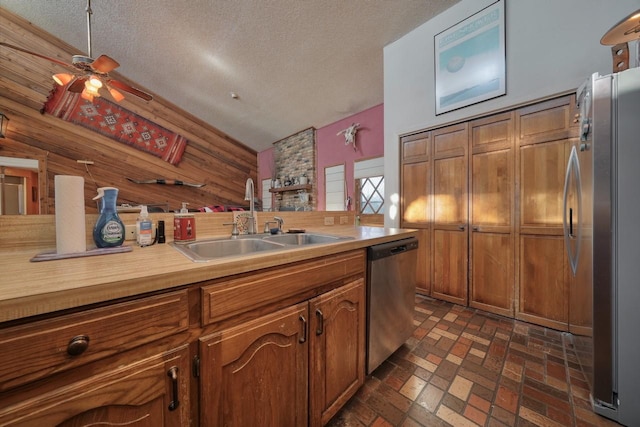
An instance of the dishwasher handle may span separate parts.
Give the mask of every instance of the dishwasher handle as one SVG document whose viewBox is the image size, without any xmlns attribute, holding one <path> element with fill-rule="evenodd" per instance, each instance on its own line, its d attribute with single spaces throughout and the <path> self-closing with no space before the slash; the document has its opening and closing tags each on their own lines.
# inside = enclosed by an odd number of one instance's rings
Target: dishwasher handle
<svg viewBox="0 0 640 427">
<path fill-rule="evenodd" d="M 372 246 L 368 248 L 368 260 L 371 261 L 397 255 L 414 250 L 418 249 L 418 242 L 417 238 L 408 238 Z"/>
<path fill-rule="evenodd" d="M 407 246 L 405 245 L 400 245 L 402 246 L 397 246 L 393 248 L 390 249 L 390 253 L 393 255 L 403 252 L 404 252 L 407 250 Z"/>
</svg>

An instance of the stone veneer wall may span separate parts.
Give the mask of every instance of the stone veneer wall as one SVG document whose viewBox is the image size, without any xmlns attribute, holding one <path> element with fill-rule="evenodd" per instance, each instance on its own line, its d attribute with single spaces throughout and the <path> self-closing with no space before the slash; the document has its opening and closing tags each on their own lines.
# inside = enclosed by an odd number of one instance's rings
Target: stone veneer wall
<svg viewBox="0 0 640 427">
<path fill-rule="evenodd" d="M 276 211 L 282 208 L 296 208 L 296 210 L 317 210 L 317 200 L 316 193 L 317 189 L 316 180 L 316 153 L 315 146 L 316 132 L 315 128 L 309 128 L 274 143 L 274 154 L 275 168 L 277 172 L 277 177 L 283 186 L 287 177 L 292 180 L 305 174 L 308 179 L 308 183 L 312 185 L 312 189 L 308 191 L 309 197 L 306 203 L 300 199 L 298 191 L 275 193 L 274 207 Z"/>
</svg>

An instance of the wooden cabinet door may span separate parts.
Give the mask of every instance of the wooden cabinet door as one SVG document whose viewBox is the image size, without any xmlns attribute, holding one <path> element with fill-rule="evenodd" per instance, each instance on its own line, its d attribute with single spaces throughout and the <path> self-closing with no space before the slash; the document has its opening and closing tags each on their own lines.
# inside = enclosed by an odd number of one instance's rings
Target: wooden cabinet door
<svg viewBox="0 0 640 427">
<path fill-rule="evenodd" d="M 560 330 L 567 330 L 568 318 L 568 268 L 564 246 L 563 236 L 527 235 L 520 235 L 520 270 L 519 309 L 516 317 L 522 320 Z"/>
<path fill-rule="evenodd" d="M 432 267 L 433 273 L 432 296 L 462 305 L 467 305 L 468 285 L 467 281 L 468 257 L 468 178 L 467 174 L 468 158 L 468 138 L 467 123 L 439 129 L 432 131 L 433 147 L 433 209 L 434 213 L 432 228 Z"/>
<path fill-rule="evenodd" d="M 310 426 L 324 426 L 356 392 L 364 382 L 365 371 L 366 329 L 365 279 L 357 279 L 351 283 L 317 297 L 310 301 L 310 411 Z"/>
<path fill-rule="evenodd" d="M 201 378 L 200 391 L 200 412 L 201 425 L 205 427 L 228 426 L 307 426 L 308 366 L 308 304 L 305 302 L 216 333 L 200 339 Z"/>
<path fill-rule="evenodd" d="M 519 149 L 520 210 L 519 215 L 519 301 L 516 318 L 561 330 L 568 330 L 568 276 L 562 224 L 563 205 L 562 200 L 568 146 L 567 139 L 524 146 Z"/>
<path fill-rule="evenodd" d="M 569 314 L 569 270 L 563 235 L 563 193 L 566 167 L 572 138 L 577 137 L 578 129 L 575 120 L 575 104 L 573 96 L 567 96 L 516 110 L 517 154 L 519 206 L 517 213 L 518 240 L 519 292 L 516 318 L 560 330 L 568 330 Z"/>
<path fill-rule="evenodd" d="M 190 366 L 187 346 L 180 349 L 131 362 L 132 355 L 123 364 L 113 363 L 103 370 L 97 362 L 74 371 L 58 375 L 44 382 L 43 386 L 33 385 L 5 394 L 0 409 L 0 425 L 17 427 L 48 426 L 73 427 L 96 425 L 151 427 L 167 426 L 180 427 L 190 424 L 189 415 L 190 406 L 189 391 Z"/>
<path fill-rule="evenodd" d="M 496 115 L 471 122 L 470 126 L 471 144 L 470 205 L 471 229 L 470 239 L 469 298 L 470 306 L 503 315 L 513 317 L 514 313 L 514 191 L 514 161 L 513 112 Z"/>
<path fill-rule="evenodd" d="M 429 196 L 431 192 L 430 183 L 431 166 L 430 157 L 430 132 L 424 132 L 419 134 L 407 136 L 401 138 L 402 177 L 401 182 L 401 220 L 402 226 L 416 226 L 421 227 L 428 226 L 431 219 L 430 214 Z"/>
<path fill-rule="evenodd" d="M 537 234 L 541 233 L 548 234 L 562 235 L 563 193 L 568 149 L 567 140 L 560 140 L 551 142 L 520 147 L 519 175 L 520 183 L 520 208 L 519 212 L 520 220 L 519 224 L 521 233 L 532 234 Z"/>
<path fill-rule="evenodd" d="M 401 171 L 400 226 L 404 228 L 416 228 L 420 230 L 418 256 L 416 276 L 416 291 L 431 296 L 431 230 L 432 208 L 431 199 L 432 167 L 430 155 L 431 151 L 431 132 L 422 132 L 417 134 L 401 137 Z"/>
</svg>

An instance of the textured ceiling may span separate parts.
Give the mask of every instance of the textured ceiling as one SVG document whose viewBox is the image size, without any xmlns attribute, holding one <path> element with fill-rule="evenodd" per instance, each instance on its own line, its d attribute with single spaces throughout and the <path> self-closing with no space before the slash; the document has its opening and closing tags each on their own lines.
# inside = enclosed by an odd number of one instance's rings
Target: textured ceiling
<svg viewBox="0 0 640 427">
<path fill-rule="evenodd" d="M 308 127 L 321 127 L 383 102 L 383 48 L 460 0 L 120 0 L 92 0 L 92 57 L 108 54 L 122 65 L 117 71 L 140 86 L 166 99 L 257 151 L 269 148 L 272 143 Z M 14 12 L 75 47 L 82 53 L 87 53 L 86 0 L 0 0 L 0 6 Z"/>
</svg>

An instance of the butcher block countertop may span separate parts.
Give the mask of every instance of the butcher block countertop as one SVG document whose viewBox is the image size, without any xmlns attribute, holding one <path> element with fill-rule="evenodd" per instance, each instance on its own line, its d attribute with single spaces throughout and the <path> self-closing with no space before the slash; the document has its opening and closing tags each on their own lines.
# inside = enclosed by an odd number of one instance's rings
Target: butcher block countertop
<svg viewBox="0 0 640 427">
<path fill-rule="evenodd" d="M 357 227 L 350 226 L 307 228 L 308 233 L 314 232 L 355 238 L 334 243 L 305 246 L 271 252 L 259 252 L 254 254 L 228 257 L 204 262 L 193 262 L 168 243 L 141 248 L 129 241 L 124 243 L 133 247 L 131 252 L 66 259 L 36 262 L 29 260 L 39 253 L 34 248 L 1 253 L 0 262 L 0 322 L 9 321 L 142 294 L 281 265 L 285 268 L 286 264 L 334 254 L 400 239 L 415 236 L 417 231 L 391 228 L 371 227 Z M 216 237 L 224 238 L 229 235 L 197 236 L 201 239 Z"/>
</svg>

